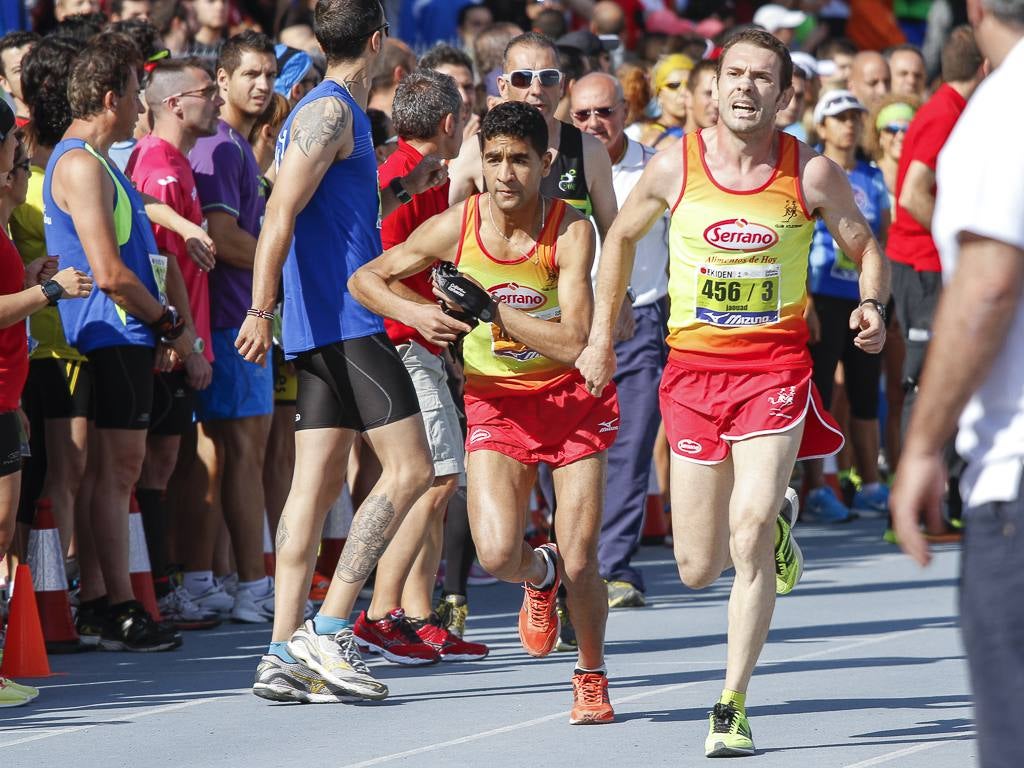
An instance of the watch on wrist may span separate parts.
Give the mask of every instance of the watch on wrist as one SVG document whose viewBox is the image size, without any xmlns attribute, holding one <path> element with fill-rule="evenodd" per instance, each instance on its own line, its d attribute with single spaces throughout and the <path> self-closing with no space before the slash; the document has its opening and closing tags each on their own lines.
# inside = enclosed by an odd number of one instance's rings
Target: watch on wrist
<svg viewBox="0 0 1024 768">
<path fill-rule="evenodd" d="M 171 306 L 165 306 L 163 312 L 159 318 L 149 326 L 160 337 L 160 341 L 164 343 L 172 342 L 181 336 L 185 329 L 185 325 L 183 319 L 179 316 L 175 307 Z"/>
<path fill-rule="evenodd" d="M 205 350 L 205 342 L 203 338 L 199 336 L 196 336 L 193 343 L 192 350 L 193 354 L 202 354 Z"/>
<path fill-rule="evenodd" d="M 867 304 L 873 305 L 880 316 L 884 325 L 887 321 L 887 314 L 885 305 L 877 299 L 873 298 L 867 298 L 860 301 L 859 306 L 863 306 Z"/>
<path fill-rule="evenodd" d="M 395 177 L 389 182 L 388 186 L 399 202 L 404 205 L 412 200 L 412 196 L 402 183 L 402 179 L 399 177 Z"/>
<path fill-rule="evenodd" d="M 59 299 L 63 298 L 64 292 L 62 287 L 57 281 L 50 279 L 41 284 L 40 287 L 50 306 L 56 306 Z"/>
</svg>

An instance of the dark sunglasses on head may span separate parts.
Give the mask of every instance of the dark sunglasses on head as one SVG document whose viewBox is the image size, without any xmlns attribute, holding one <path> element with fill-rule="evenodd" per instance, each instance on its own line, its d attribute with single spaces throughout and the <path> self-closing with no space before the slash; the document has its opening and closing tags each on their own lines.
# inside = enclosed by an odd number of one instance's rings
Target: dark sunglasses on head
<svg viewBox="0 0 1024 768">
<path fill-rule="evenodd" d="M 600 118 L 607 118 L 614 114 L 619 105 L 609 107 L 601 107 L 583 110 L 574 111 L 570 114 L 574 120 L 578 122 L 585 122 L 592 116 L 596 116 Z"/>
<path fill-rule="evenodd" d="M 535 77 L 538 79 L 543 87 L 551 87 L 557 85 L 561 82 L 563 76 L 561 70 L 550 68 L 538 70 L 524 69 L 514 70 L 504 75 L 504 78 L 514 87 L 522 89 L 530 87 Z"/>
<path fill-rule="evenodd" d="M 903 124 L 888 124 L 883 127 L 882 130 L 887 133 L 894 135 L 901 133 L 906 133 L 908 129 L 908 126 Z"/>
</svg>

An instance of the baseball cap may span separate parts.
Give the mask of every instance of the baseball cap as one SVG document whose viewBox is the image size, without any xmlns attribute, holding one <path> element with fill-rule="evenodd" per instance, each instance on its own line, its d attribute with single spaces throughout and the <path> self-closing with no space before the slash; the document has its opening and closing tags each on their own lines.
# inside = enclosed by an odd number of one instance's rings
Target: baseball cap
<svg viewBox="0 0 1024 768">
<path fill-rule="evenodd" d="M 803 74 L 805 80 L 809 80 L 819 75 L 818 61 L 811 55 L 805 52 L 792 52 L 791 55 L 792 62 L 795 68 L 799 68 Z"/>
<path fill-rule="evenodd" d="M 287 97 L 293 86 L 303 80 L 313 66 L 312 58 L 305 52 L 288 46 L 284 44 L 276 44 L 275 49 L 275 55 L 277 59 L 278 73 L 274 88 L 276 92 Z"/>
<path fill-rule="evenodd" d="M 817 104 L 814 111 L 814 124 L 821 124 L 826 117 L 833 117 L 849 110 L 867 111 L 863 104 L 859 101 L 853 93 L 847 90 L 833 90 L 822 95 Z"/>
<path fill-rule="evenodd" d="M 807 18 L 806 14 L 798 10 L 791 10 L 777 4 L 767 4 L 758 9 L 753 18 L 753 23 L 770 32 L 774 32 L 781 29 L 794 29 L 800 26 Z"/>
<path fill-rule="evenodd" d="M 693 34 L 696 26 L 691 21 L 681 18 L 671 11 L 666 9 L 648 13 L 645 19 L 645 28 L 648 33 L 675 36 L 683 36 Z"/>
<path fill-rule="evenodd" d="M 617 45 L 617 40 L 603 40 L 586 29 L 581 29 L 559 37 L 556 41 L 556 46 L 574 48 L 587 57 L 597 56 L 606 51 L 613 50 Z"/>
</svg>

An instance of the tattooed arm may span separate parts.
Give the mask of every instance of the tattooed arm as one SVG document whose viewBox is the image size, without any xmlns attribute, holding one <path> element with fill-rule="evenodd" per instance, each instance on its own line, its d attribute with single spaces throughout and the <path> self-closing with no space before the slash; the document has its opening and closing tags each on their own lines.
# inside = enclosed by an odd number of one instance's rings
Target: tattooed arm
<svg viewBox="0 0 1024 768">
<path fill-rule="evenodd" d="M 306 104 L 292 120 L 290 141 L 279 165 L 273 194 L 269 200 L 254 259 L 252 307 L 268 312 L 272 312 L 277 300 L 281 271 L 293 237 L 296 218 L 308 203 L 332 163 L 348 156 L 353 146 L 351 109 L 341 98 L 324 97 Z M 263 365 L 272 342 L 271 323 L 266 319 L 246 317 L 235 345 L 245 359 Z"/>
</svg>

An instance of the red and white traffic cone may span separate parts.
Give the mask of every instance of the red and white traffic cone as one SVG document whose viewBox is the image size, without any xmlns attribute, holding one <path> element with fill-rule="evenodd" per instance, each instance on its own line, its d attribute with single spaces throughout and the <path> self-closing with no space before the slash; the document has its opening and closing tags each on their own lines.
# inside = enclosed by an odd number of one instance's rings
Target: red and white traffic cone
<svg viewBox="0 0 1024 768">
<path fill-rule="evenodd" d="M 276 558 L 269 525 L 269 521 L 266 512 L 264 514 L 263 539 L 263 555 L 266 575 L 272 578 L 274 577 L 276 568 Z"/>
<path fill-rule="evenodd" d="M 153 619 L 158 622 L 162 619 L 156 599 L 144 527 L 140 509 L 133 493 L 130 500 L 129 521 L 129 573 L 135 599 L 140 602 Z"/>
<path fill-rule="evenodd" d="M 33 585 L 46 647 L 48 653 L 71 653 L 81 650 L 80 641 L 71 613 L 63 555 L 60 536 L 52 511 L 52 505 L 49 499 L 38 499 L 34 523 L 28 539 L 27 562 L 31 569 Z"/>
</svg>

